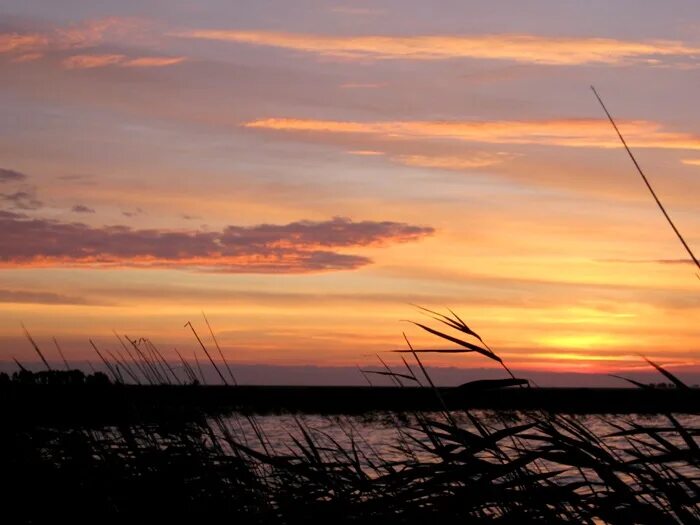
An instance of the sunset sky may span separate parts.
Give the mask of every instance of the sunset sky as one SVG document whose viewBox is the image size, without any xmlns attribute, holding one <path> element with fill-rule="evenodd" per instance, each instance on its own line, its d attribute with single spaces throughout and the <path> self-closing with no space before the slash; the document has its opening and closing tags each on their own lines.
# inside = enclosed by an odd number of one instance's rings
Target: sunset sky
<svg viewBox="0 0 700 525">
<path fill-rule="evenodd" d="M 403 347 L 402 330 L 419 347 L 435 347 L 436 340 L 402 320 L 425 320 L 413 304 L 457 311 L 514 369 L 603 373 L 644 368 L 640 353 L 674 369 L 700 369 L 700 282 L 682 247 L 656 207 L 588 86 L 595 85 L 690 246 L 700 253 L 700 9 L 698 1 L 393 1 L 209 0 L 95 1 L 3 0 L 0 13 L 0 361 L 34 358 L 20 328 L 22 321 L 53 359 L 55 335 L 70 359 L 95 359 L 87 338 L 108 348 L 117 344 L 112 331 L 151 339 L 170 357 L 176 348 L 189 355 L 197 345 L 185 322 L 206 331 L 201 312 L 205 311 L 228 358 L 237 364 L 352 366 L 375 362 L 375 353 Z M 430 357 L 431 365 L 471 368 L 490 365 L 477 355 Z"/>
</svg>

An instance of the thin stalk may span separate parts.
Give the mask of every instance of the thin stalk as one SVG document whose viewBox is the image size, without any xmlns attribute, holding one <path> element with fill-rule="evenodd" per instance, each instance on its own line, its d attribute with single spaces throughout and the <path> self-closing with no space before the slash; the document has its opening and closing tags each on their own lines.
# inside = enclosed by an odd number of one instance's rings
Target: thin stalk
<svg viewBox="0 0 700 525">
<path fill-rule="evenodd" d="M 221 358 L 224 364 L 225 365 L 234 385 L 237 387 L 238 383 L 233 373 L 231 368 L 222 351 L 217 340 L 210 324 L 204 312 L 202 312 L 204 319 L 213 340 Z"/>
<path fill-rule="evenodd" d="M 130 351 L 127 345 L 123 341 L 121 337 L 113 330 L 115 336 L 119 342 L 130 359 L 138 369 L 146 382 L 151 382 L 148 373 L 140 359 L 135 358 Z"/>
<path fill-rule="evenodd" d="M 54 342 L 58 352 L 64 363 L 66 370 L 70 370 L 70 367 L 60 346 L 56 338 L 54 336 L 53 340 Z"/>
<path fill-rule="evenodd" d="M 46 367 L 48 371 L 52 370 L 49 364 L 41 351 L 38 346 L 23 323 L 22 322 L 22 327 L 24 331 L 25 335 L 30 342 L 36 352 L 39 356 Z"/>
<path fill-rule="evenodd" d="M 450 413 L 440 392 L 433 382 L 424 366 L 407 337 L 405 333 L 402 333 L 403 337 L 420 368 L 443 409 L 443 412 L 446 418 L 453 426 L 457 426 L 455 421 Z"/>
<path fill-rule="evenodd" d="M 24 372 L 28 372 L 28 370 L 13 356 L 12 358 L 16 365 L 19 367 L 20 371 Z"/>
<path fill-rule="evenodd" d="M 226 379 L 214 361 L 201 340 L 190 321 L 188 321 L 185 326 L 189 326 L 196 338 L 203 350 L 205 354 L 214 368 L 225 385 L 229 385 Z"/>
<path fill-rule="evenodd" d="M 205 386 L 206 382 L 204 374 L 196 354 L 196 351 L 193 351 L 193 354 L 196 366 L 200 376 L 201 382 Z"/>
<path fill-rule="evenodd" d="M 90 338 L 89 342 L 95 351 L 107 368 L 113 377 L 116 383 L 120 383 L 120 375 L 117 373 L 109 362 L 102 354 L 97 347 L 94 342 Z"/>
<path fill-rule="evenodd" d="M 700 262 L 696 257 L 678 229 L 675 225 L 664 207 L 657 196 L 650 183 L 624 139 L 615 122 L 599 95 L 594 86 L 591 86 L 592 91 L 603 109 L 633 163 L 659 208 L 687 252 L 698 269 L 700 270 Z"/>
<path fill-rule="evenodd" d="M 164 383 L 158 371 L 151 362 L 141 350 L 137 344 L 136 340 L 131 340 L 128 336 L 124 336 L 127 340 L 132 346 L 143 362 L 145 367 L 149 370 L 150 374 L 149 381 L 153 384 L 160 383 Z"/>
<path fill-rule="evenodd" d="M 155 345 L 152 341 L 148 340 L 148 343 L 152 348 L 154 352 L 178 384 L 182 384 L 179 378 L 178 378 L 169 362 L 166 360 L 160 351 Z"/>
</svg>

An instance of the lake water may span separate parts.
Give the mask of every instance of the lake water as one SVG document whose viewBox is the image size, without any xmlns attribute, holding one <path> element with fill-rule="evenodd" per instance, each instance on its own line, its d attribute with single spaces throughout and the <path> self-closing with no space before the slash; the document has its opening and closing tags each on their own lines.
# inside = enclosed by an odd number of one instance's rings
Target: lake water
<svg viewBox="0 0 700 525">
<path fill-rule="evenodd" d="M 367 458 L 378 457 L 390 461 L 404 461 L 413 453 L 420 461 L 432 461 L 437 459 L 423 450 L 419 443 L 430 444 L 430 440 L 420 429 L 416 418 L 412 416 L 401 416 L 386 412 L 375 412 L 359 416 L 283 415 L 257 415 L 253 422 L 236 413 L 224 418 L 227 427 L 237 439 L 254 449 L 264 451 L 263 446 L 252 425 L 257 426 L 261 434 L 265 436 L 265 445 L 269 451 L 278 454 L 298 453 L 299 449 L 295 441 L 307 445 L 302 427 L 313 440 L 316 445 L 330 454 L 339 447 L 349 451 L 353 445 Z M 617 415 L 575 415 L 567 416 L 600 438 L 608 447 L 620 451 L 630 447 L 626 437 L 605 437 L 622 427 L 630 428 L 636 425 L 650 426 L 668 430 L 673 425 L 665 416 L 640 414 Z M 523 424 L 530 421 L 527 415 L 516 412 L 500 412 L 484 410 L 470 411 L 482 424 L 492 431 L 508 426 Z M 697 441 L 700 416 L 692 414 L 673 414 L 677 421 L 684 427 L 691 430 L 692 438 Z M 476 433 L 477 429 L 464 412 L 456 412 L 451 415 L 458 426 Z M 660 435 L 674 445 L 686 447 L 682 436 L 677 432 L 662 431 Z M 427 418 L 445 422 L 445 417 L 438 412 L 424 414 Z"/>
</svg>

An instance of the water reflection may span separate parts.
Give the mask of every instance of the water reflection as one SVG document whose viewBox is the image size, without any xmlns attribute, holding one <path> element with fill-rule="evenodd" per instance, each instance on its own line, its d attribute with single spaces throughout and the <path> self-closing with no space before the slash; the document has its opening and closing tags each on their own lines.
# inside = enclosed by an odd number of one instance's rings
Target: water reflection
<svg viewBox="0 0 700 525">
<path fill-rule="evenodd" d="M 356 452 L 364 465 L 371 463 L 373 459 L 400 463 L 408 461 L 431 462 L 440 460 L 426 449 L 430 444 L 429 436 L 421 428 L 420 419 L 413 414 L 382 412 L 372 412 L 362 415 L 335 416 L 315 415 L 259 415 L 252 419 L 237 413 L 231 414 L 223 418 L 226 428 L 237 440 L 260 452 L 273 452 L 277 454 L 299 454 L 299 443 L 304 444 L 309 437 L 322 453 L 335 460 L 346 452 Z M 599 438 L 612 453 L 627 455 L 630 444 L 627 436 L 610 436 L 622 428 L 629 429 L 637 425 L 657 428 L 660 436 L 673 445 L 683 446 L 683 438 L 672 426 L 666 416 L 643 414 L 600 414 L 596 415 L 567 415 Z M 456 412 L 449 415 L 459 427 L 478 434 L 474 418 L 491 433 L 508 426 L 523 424 L 531 421 L 536 414 L 512 411 L 475 410 L 470 412 L 474 419 L 470 418 L 465 412 Z M 691 414 L 673 414 L 679 423 L 687 429 L 693 429 L 698 421 L 698 416 Z M 421 413 L 422 418 L 447 423 L 445 416 L 439 412 Z M 518 444 L 513 443 L 513 452 Z"/>
</svg>

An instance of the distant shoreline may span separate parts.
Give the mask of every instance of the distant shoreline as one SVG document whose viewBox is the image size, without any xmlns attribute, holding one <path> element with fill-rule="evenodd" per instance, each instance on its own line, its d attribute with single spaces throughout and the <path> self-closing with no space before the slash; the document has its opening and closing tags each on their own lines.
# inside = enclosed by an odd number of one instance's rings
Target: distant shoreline
<svg viewBox="0 0 700 525">
<path fill-rule="evenodd" d="M 138 419 L 160 419 L 185 415 L 192 416 L 239 411 L 258 413 L 277 413 L 358 414 L 382 411 L 440 410 L 442 406 L 433 390 L 427 388 L 314 386 L 243 386 L 199 385 L 195 386 L 81 385 L 5 385 L 0 390 L 0 405 L 5 419 L 30 423 L 66 423 L 85 422 L 108 423 Z M 457 388 L 438 388 L 448 409 L 537 410 L 582 414 L 605 413 L 639 413 L 648 414 L 668 412 L 689 413 L 700 412 L 700 389 L 679 390 L 671 388 L 648 389 L 620 388 L 517 388 L 472 392 L 464 392 Z"/>
</svg>

